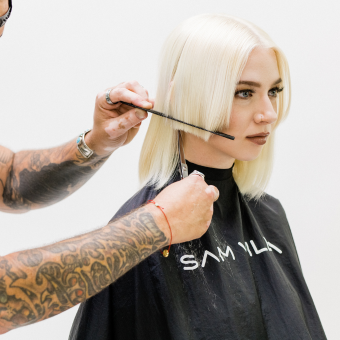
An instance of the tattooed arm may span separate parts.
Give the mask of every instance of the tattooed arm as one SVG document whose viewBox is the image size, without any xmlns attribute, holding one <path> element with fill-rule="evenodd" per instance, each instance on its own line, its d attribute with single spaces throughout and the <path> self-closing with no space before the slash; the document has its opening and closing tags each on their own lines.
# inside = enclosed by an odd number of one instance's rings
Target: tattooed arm
<svg viewBox="0 0 340 340">
<path fill-rule="evenodd" d="M 174 183 L 166 188 L 154 199 L 163 209 L 171 225 L 171 231 L 161 211 L 154 204 L 149 204 L 110 224 L 101 229 L 48 246 L 31 250 L 16 252 L 0 258 L 0 334 L 5 333 L 15 328 L 31 324 L 48 318 L 58 314 L 83 301 L 99 292 L 155 251 L 168 245 L 172 234 L 172 243 L 180 243 L 201 237 L 207 230 L 213 213 L 212 204 L 219 197 L 216 187 L 208 186 L 200 176 L 192 175 L 182 181 Z"/>
<path fill-rule="evenodd" d="M 0 210 L 7 212 L 22 212 L 50 205 L 63 199 L 70 195 L 85 183 L 100 167 L 109 156 L 101 156 L 95 153 L 90 159 L 83 158 L 77 149 L 75 139 L 65 145 L 55 148 L 46 150 L 26 151 L 22 151 L 15 154 L 8 149 L 0 146 Z"/>
<path fill-rule="evenodd" d="M 111 223 L 103 228 L 84 235 L 41 248 L 14 253 L 0 258 L 0 335 L 15 328 L 31 324 L 49 318 L 62 312 L 94 295 L 110 284 L 152 253 L 169 243 L 169 231 L 166 231 L 167 226 L 155 208 L 148 205 L 115 222 Z"/>
<path fill-rule="evenodd" d="M 106 91 L 98 94 L 95 105 L 93 130 L 84 136 L 86 143 L 95 153 L 88 159 L 84 158 L 77 149 L 76 139 L 62 146 L 46 150 L 12 152 L 7 148 L 0 146 L 0 211 L 15 213 L 24 212 L 53 204 L 67 197 L 83 185 L 101 166 L 114 150 L 130 142 L 138 132 L 141 121 L 147 117 L 147 113 L 141 110 L 132 109 L 128 106 L 121 104 L 120 100 L 144 107 L 151 108 L 153 104 L 148 97 L 148 92 L 136 82 L 120 83 L 110 91 L 110 99 L 118 104 L 110 105 L 106 102 Z"/>
</svg>

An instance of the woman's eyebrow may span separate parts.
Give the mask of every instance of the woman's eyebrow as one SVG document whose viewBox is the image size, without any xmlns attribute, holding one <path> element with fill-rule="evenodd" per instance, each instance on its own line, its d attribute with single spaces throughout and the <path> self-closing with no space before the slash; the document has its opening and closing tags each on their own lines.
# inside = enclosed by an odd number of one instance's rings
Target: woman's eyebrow
<svg viewBox="0 0 340 340">
<path fill-rule="evenodd" d="M 247 85 L 255 87 L 261 87 L 261 84 L 257 82 L 251 81 L 240 81 L 236 84 L 239 85 Z M 271 86 L 276 85 L 283 81 L 282 80 L 280 77 L 279 79 L 275 81 Z"/>
<path fill-rule="evenodd" d="M 272 84 L 272 85 L 276 85 L 282 82 L 282 80 L 280 77 L 279 79 Z"/>
</svg>

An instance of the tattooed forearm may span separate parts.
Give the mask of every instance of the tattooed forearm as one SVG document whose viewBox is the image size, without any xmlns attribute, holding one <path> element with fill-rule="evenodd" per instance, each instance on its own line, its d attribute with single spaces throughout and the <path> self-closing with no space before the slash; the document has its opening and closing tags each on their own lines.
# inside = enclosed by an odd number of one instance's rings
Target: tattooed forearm
<svg viewBox="0 0 340 340">
<path fill-rule="evenodd" d="M 90 159 L 83 158 L 77 149 L 75 140 L 63 146 L 47 150 L 31 151 L 23 151 L 15 154 L 0 146 L 0 209 L 11 212 L 21 211 L 21 212 L 50 205 L 65 198 L 82 186 L 99 168 L 105 161 L 109 157 L 100 157 L 94 153 Z"/>
<path fill-rule="evenodd" d="M 158 249 L 168 244 L 169 240 L 157 225 L 153 216 L 150 212 L 150 207 L 146 206 L 117 221 L 112 222 L 103 228 L 81 236 L 41 248 L 11 254 L 0 258 L 0 334 L 15 328 L 33 323 L 54 316 L 83 301 L 97 293 L 121 276 L 134 266 Z"/>
</svg>

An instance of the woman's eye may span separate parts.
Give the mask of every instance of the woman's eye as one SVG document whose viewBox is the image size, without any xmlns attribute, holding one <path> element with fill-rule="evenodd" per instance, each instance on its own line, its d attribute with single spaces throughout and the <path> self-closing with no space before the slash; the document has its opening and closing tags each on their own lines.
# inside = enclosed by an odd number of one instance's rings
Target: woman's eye
<svg viewBox="0 0 340 340">
<path fill-rule="evenodd" d="M 268 92 L 269 94 L 269 96 L 276 97 L 277 97 L 277 92 L 278 94 L 277 89 L 272 89 Z"/>
<path fill-rule="evenodd" d="M 276 87 L 268 91 L 269 96 L 276 97 L 278 96 L 276 95 L 284 89 L 282 88 L 280 88 Z"/>
<path fill-rule="evenodd" d="M 252 97 L 252 92 L 254 91 L 248 90 L 240 90 L 242 91 L 238 91 L 234 94 L 240 98 L 248 98 Z"/>
</svg>

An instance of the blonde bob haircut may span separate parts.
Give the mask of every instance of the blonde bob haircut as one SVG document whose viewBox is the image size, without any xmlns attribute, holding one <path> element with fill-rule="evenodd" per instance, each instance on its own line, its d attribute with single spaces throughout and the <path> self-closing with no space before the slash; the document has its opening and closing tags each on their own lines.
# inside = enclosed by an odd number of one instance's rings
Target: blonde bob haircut
<svg viewBox="0 0 340 340">
<path fill-rule="evenodd" d="M 186 20 L 176 28 L 167 38 L 161 52 L 159 71 L 158 86 L 155 101 L 155 109 L 183 121 L 215 131 L 228 127 L 236 85 L 240 78 L 249 56 L 252 50 L 257 47 L 270 48 L 275 52 L 280 76 L 285 90 L 278 94 L 277 105 L 278 118 L 270 137 L 257 159 L 248 162 L 236 160 L 233 169 L 233 176 L 241 193 L 246 197 L 258 199 L 262 196 L 271 175 L 273 163 L 273 149 L 275 129 L 282 120 L 287 116 L 290 104 L 290 77 L 288 64 L 286 58 L 282 52 L 265 32 L 250 22 L 231 16 L 220 14 L 203 14 Z M 139 170 L 141 185 L 153 185 L 157 188 L 163 187 L 175 173 L 178 159 L 177 138 L 177 130 L 181 130 L 199 137 L 208 142 L 211 133 L 153 115 L 151 119 L 140 157 Z"/>
</svg>

